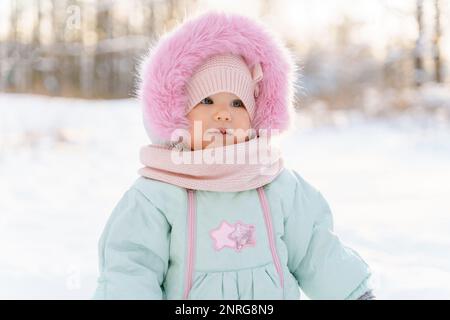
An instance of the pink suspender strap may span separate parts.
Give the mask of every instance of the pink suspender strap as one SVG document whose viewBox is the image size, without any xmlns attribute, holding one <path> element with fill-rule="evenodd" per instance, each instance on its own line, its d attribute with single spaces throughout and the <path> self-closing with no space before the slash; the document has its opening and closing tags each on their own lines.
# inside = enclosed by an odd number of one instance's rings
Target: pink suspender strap
<svg viewBox="0 0 450 320">
<path fill-rule="evenodd" d="M 284 282 L 283 271 L 281 265 L 280 260 L 277 253 L 275 241 L 274 230 L 272 223 L 271 215 L 270 210 L 266 196 L 263 187 L 257 188 L 259 197 L 264 214 L 265 222 L 269 239 L 270 247 L 272 255 L 273 260 L 279 277 L 281 286 L 283 289 L 283 300 L 284 298 Z"/>
<path fill-rule="evenodd" d="M 188 201 L 188 215 L 187 219 L 188 229 L 188 235 L 187 265 L 185 279 L 184 299 L 187 300 L 189 295 L 190 290 L 192 286 L 194 261 L 195 255 L 195 236 L 196 232 L 195 228 L 196 222 L 196 210 L 195 195 L 195 191 L 191 189 L 187 189 Z"/>
</svg>

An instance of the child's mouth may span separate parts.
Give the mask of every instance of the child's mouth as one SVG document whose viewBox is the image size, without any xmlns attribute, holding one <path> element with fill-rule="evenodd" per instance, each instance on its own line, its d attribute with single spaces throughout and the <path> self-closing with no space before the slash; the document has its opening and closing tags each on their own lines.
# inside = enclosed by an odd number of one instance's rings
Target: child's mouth
<svg viewBox="0 0 450 320">
<path fill-rule="evenodd" d="M 213 134 L 229 135 L 233 135 L 232 129 L 222 128 L 218 128 L 216 129 L 209 129 L 208 131 L 212 133 Z"/>
</svg>

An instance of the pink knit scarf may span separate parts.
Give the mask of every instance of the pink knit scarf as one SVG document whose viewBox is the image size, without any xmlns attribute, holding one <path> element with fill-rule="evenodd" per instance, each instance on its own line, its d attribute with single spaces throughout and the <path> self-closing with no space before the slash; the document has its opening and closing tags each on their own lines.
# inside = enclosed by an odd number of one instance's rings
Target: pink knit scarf
<svg viewBox="0 0 450 320">
<path fill-rule="evenodd" d="M 189 189 L 228 192 L 240 191 L 254 189 L 269 183 L 276 178 L 283 168 L 283 162 L 279 148 L 271 145 L 270 140 L 257 137 L 245 142 L 207 149 L 191 151 L 171 149 L 160 145 L 147 145 L 142 147 L 140 151 L 140 160 L 144 166 L 137 171 L 141 176 L 165 182 Z"/>
</svg>

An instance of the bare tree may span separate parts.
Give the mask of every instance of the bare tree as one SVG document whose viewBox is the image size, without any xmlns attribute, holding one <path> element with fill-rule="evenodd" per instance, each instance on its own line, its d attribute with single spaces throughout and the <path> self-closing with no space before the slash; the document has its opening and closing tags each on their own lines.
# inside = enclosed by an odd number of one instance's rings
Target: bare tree
<svg viewBox="0 0 450 320">
<path fill-rule="evenodd" d="M 425 74 L 423 58 L 424 46 L 424 33 L 423 10 L 423 0 L 416 0 L 416 18 L 418 30 L 418 36 L 416 42 L 414 53 L 415 78 L 415 86 L 421 86 L 424 81 L 424 76 Z"/>
<path fill-rule="evenodd" d="M 82 97 L 91 98 L 94 96 L 95 82 L 95 45 L 93 37 L 95 30 L 96 22 L 95 5 L 92 3 L 84 2 L 82 5 L 82 11 L 84 19 L 82 21 L 82 51 L 80 57 L 80 73 L 79 84 Z"/>
<path fill-rule="evenodd" d="M 438 0 L 434 0 L 435 18 L 435 24 L 433 42 L 433 56 L 435 72 L 435 80 L 437 83 L 441 83 L 443 79 L 442 80 L 441 67 L 440 42 L 441 36 L 440 13 L 440 1 Z"/>
</svg>

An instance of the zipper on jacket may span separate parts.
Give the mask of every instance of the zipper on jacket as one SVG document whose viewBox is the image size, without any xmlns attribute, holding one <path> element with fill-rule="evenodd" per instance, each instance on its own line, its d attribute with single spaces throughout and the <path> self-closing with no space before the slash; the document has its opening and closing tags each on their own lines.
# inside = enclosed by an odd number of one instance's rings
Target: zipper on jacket
<svg viewBox="0 0 450 320">
<path fill-rule="evenodd" d="M 284 298 L 284 281 L 283 272 L 279 258 L 276 248 L 274 230 L 271 219 L 270 209 L 268 203 L 263 187 L 257 188 L 259 198 L 263 209 L 266 226 L 273 260 L 278 274 L 280 279 L 280 283 L 282 288 L 283 294 L 283 300 Z"/>
</svg>

